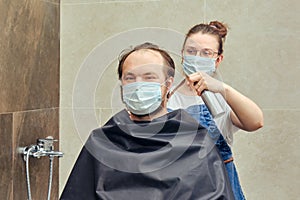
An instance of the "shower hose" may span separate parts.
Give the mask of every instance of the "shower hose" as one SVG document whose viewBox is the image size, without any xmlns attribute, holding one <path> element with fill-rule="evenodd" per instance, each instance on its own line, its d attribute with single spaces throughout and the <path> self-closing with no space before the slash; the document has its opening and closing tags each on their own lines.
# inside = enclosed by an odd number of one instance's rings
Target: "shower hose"
<svg viewBox="0 0 300 200">
<path fill-rule="evenodd" d="M 34 149 L 35 151 L 35 146 L 33 146 L 29 148 L 26 155 L 26 178 L 27 188 L 28 200 L 32 200 L 31 195 L 30 179 L 29 170 L 29 160 L 30 154 Z M 52 181 L 53 173 L 53 156 L 50 155 L 49 157 L 50 165 L 49 179 L 48 186 L 48 191 L 47 200 L 50 200 L 51 194 Z"/>
</svg>

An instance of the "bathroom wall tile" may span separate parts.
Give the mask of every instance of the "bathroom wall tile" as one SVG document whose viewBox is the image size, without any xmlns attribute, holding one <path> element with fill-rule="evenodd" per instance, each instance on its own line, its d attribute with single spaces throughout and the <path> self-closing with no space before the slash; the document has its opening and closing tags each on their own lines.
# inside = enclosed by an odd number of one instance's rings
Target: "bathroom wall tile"
<svg viewBox="0 0 300 200">
<path fill-rule="evenodd" d="M 0 23 L 1 30 L 0 35 L 0 58 L 1 62 L 0 75 L 0 82 L 1 86 L 0 97 L 0 113 L 6 112 L 10 112 L 53 107 L 58 107 L 59 101 L 58 93 L 59 91 L 59 37 L 59 6 L 47 1 L 30 1 L 6 0 L 0 2 L 0 18 L 2 19 Z"/>
<path fill-rule="evenodd" d="M 279 35 L 270 35 L 266 33 L 265 35 L 247 36 L 247 40 L 245 41 L 231 43 L 231 47 L 227 49 L 227 56 L 225 55 L 224 61 L 220 66 L 224 80 L 229 84 L 253 99 L 262 107 L 266 109 L 291 109 L 300 108 L 300 103 L 298 100 L 300 95 L 299 91 L 300 83 L 297 76 L 300 72 L 300 61 L 297 57 L 293 55 L 300 43 L 299 36 L 292 35 L 288 37 L 283 38 Z M 242 53 L 237 53 L 236 49 L 240 49 L 242 46 L 251 46 L 251 48 L 245 48 Z M 290 48 L 285 48 L 287 44 Z"/>
<path fill-rule="evenodd" d="M 298 187 L 300 184 L 300 173 L 299 169 L 300 163 L 300 150 L 299 146 L 300 140 L 300 133 L 298 125 L 300 114 L 300 109 L 296 110 L 265 110 L 265 124 L 263 128 L 253 133 L 249 133 L 242 131 L 236 133 L 233 147 L 235 160 L 239 174 L 242 186 L 243 186 L 247 199 L 255 199 L 259 200 L 268 199 L 289 199 L 294 200 L 298 199 Z"/>
<path fill-rule="evenodd" d="M 252 49 L 247 51 L 249 56 L 243 60 L 248 64 L 244 66 L 243 65 L 241 74 L 245 74 L 240 82 L 236 83 L 242 85 L 241 89 L 257 99 L 258 99 L 261 106 L 266 109 L 291 109 L 300 108 L 300 103 L 298 100 L 300 96 L 298 74 L 300 73 L 300 59 L 297 59 L 297 56 L 293 56 L 300 44 L 299 36 L 294 36 L 294 35 L 283 37 L 279 35 L 271 35 L 267 34 L 264 36 L 248 37 L 248 41 L 247 45 L 251 45 L 250 43 L 254 44 Z M 262 49 L 266 49 L 264 53 L 259 53 Z M 287 45 L 290 48 L 286 48 Z"/>
<path fill-rule="evenodd" d="M 13 149 L 17 150 L 18 148 L 32 145 L 37 143 L 37 139 L 40 138 L 44 139 L 48 136 L 52 136 L 54 139 L 58 139 L 59 135 L 59 118 L 58 120 L 59 113 L 58 109 L 42 109 L 42 110 L 14 113 L 13 137 L 14 142 Z M 40 158 L 30 158 L 29 165 L 32 199 L 46 199 L 47 197 L 49 174 L 49 157 L 42 157 Z M 26 169 L 22 154 L 15 153 L 13 161 L 14 161 L 14 166 L 13 168 L 14 174 L 13 178 L 14 184 L 13 183 L 14 199 L 23 199 L 27 196 L 26 175 Z M 58 158 L 54 158 L 51 199 L 58 199 L 58 176 L 59 178 Z M 58 150 L 58 141 L 54 145 L 54 150 Z"/>
<path fill-rule="evenodd" d="M 297 20 L 300 16 L 296 6 L 297 2 L 293 0 L 287 4 L 281 1 L 270 2 L 264 1 L 259 2 L 255 1 L 246 1 L 242 2 L 238 1 L 229 4 L 225 1 L 214 0 L 207 2 L 207 14 L 209 19 L 214 20 L 216 19 L 228 23 L 230 27 L 225 44 L 225 57 L 223 62 L 220 67 L 224 80 L 228 83 L 256 101 L 259 105 L 266 109 L 289 109 L 300 108 L 300 102 L 297 100 L 300 95 L 299 91 L 300 83 L 297 77 L 300 71 L 300 59 L 296 55 L 297 49 L 300 44 L 299 36 L 300 26 Z M 224 15 L 224 10 L 232 10 Z"/>
<path fill-rule="evenodd" d="M 259 2 L 252 0 L 247 3 L 248 11 L 248 19 L 249 19 L 248 23 L 244 23 L 251 29 L 254 29 L 253 33 L 257 32 L 262 34 L 266 32 L 280 34 L 297 34 L 300 30 L 300 26 L 297 19 L 299 18 L 300 14 L 298 11 L 299 2 L 296 0 L 289 0 L 288 3 L 280 1 L 272 1 L 274 2 L 266 1 Z"/>
<path fill-rule="evenodd" d="M 297 12 L 299 3 L 297 0 L 290 0 L 288 4 L 284 2 L 280 1 L 264 1 L 258 2 L 255 0 L 244 1 L 242 2 L 238 0 L 232 0 L 230 3 L 226 1 L 218 0 L 206 0 L 206 9 L 207 17 L 208 21 L 213 20 L 217 20 L 224 21 L 230 24 L 239 24 L 241 26 L 245 29 L 237 29 L 241 32 L 248 31 L 248 34 L 252 34 L 268 32 L 279 33 L 279 32 L 286 33 L 294 33 L 299 32 L 299 24 L 296 22 L 300 14 Z M 234 25 L 229 27 L 236 29 Z M 285 19 L 289 19 L 288 21 Z"/>
<path fill-rule="evenodd" d="M 0 158 L 1 162 L 0 169 L 0 199 L 5 200 L 11 200 L 13 196 L 13 192 L 12 189 L 13 185 L 13 181 L 11 177 L 13 176 L 13 172 L 12 170 L 13 164 L 12 157 L 13 153 L 12 142 L 12 133 L 13 129 L 12 128 L 13 124 L 12 115 L 11 113 L 9 114 L 0 114 L 0 138 L 1 136 L 0 145 Z"/>
</svg>

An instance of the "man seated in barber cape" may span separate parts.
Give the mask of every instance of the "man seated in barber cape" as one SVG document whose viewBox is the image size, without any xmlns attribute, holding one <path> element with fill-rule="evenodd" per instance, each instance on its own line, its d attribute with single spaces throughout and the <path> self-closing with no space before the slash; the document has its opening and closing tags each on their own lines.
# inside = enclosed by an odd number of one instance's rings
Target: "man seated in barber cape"
<svg viewBox="0 0 300 200">
<path fill-rule="evenodd" d="M 119 61 L 118 72 L 121 85 L 122 100 L 127 107 L 113 116 L 105 125 L 92 131 L 81 151 L 74 166 L 61 196 L 60 200 L 91 200 L 95 199 L 112 200 L 123 200 L 127 199 L 148 200 L 192 200 L 233 199 L 233 196 L 223 162 L 215 146 L 215 142 L 212 135 L 220 135 L 218 129 L 205 129 L 182 109 L 168 113 L 166 106 L 167 100 L 167 95 L 172 84 L 175 70 L 174 62 L 167 52 L 150 43 L 144 43 L 122 54 Z"/>
</svg>

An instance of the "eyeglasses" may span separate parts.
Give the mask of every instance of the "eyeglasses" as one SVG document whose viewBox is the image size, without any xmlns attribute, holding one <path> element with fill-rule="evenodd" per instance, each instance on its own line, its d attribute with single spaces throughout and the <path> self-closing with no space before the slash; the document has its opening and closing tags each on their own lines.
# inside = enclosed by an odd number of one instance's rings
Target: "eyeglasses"
<svg viewBox="0 0 300 200">
<path fill-rule="evenodd" d="M 218 54 L 218 52 L 216 52 L 211 49 L 205 48 L 200 50 L 194 49 L 196 48 L 186 47 L 188 48 L 184 49 L 185 54 L 190 55 L 197 56 L 198 52 L 199 54 L 199 56 L 202 57 L 209 58 L 213 58 L 215 54 Z"/>
</svg>

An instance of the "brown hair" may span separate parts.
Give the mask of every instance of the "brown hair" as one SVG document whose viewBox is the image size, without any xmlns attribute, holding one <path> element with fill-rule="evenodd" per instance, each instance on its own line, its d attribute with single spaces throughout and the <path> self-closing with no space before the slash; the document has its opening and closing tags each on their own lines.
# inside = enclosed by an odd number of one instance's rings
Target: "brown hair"
<svg viewBox="0 0 300 200">
<path fill-rule="evenodd" d="M 208 24 L 201 23 L 194 26 L 190 29 L 186 35 L 185 40 L 183 46 L 185 45 L 187 38 L 194 34 L 198 33 L 207 34 L 211 35 L 216 36 L 217 39 L 219 44 L 218 55 L 222 54 L 223 52 L 223 43 L 225 42 L 225 38 L 227 34 L 228 26 L 220 22 L 216 21 L 213 21 Z"/>
<path fill-rule="evenodd" d="M 127 57 L 132 53 L 139 50 L 145 49 L 152 50 L 158 52 L 162 56 L 164 60 L 164 65 L 165 63 L 168 67 L 167 73 L 167 77 L 174 77 L 175 71 L 175 65 L 173 60 L 169 54 L 165 50 L 158 48 L 160 47 L 156 45 L 149 42 L 147 42 L 136 46 L 132 49 L 129 51 L 123 51 L 119 57 L 118 74 L 120 80 L 122 77 L 123 69 L 123 65 Z"/>
</svg>

